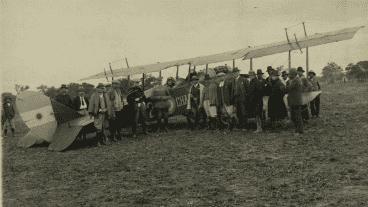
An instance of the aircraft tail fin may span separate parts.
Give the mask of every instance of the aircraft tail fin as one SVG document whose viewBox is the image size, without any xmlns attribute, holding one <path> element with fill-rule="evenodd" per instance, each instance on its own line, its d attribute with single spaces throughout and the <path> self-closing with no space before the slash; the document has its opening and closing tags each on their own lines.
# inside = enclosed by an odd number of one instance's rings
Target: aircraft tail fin
<svg viewBox="0 0 368 207">
<path fill-rule="evenodd" d="M 54 112 L 54 115 L 58 124 L 59 125 L 72 120 L 84 116 L 82 115 L 76 111 L 54 100 L 51 100 L 52 107 Z"/>
</svg>

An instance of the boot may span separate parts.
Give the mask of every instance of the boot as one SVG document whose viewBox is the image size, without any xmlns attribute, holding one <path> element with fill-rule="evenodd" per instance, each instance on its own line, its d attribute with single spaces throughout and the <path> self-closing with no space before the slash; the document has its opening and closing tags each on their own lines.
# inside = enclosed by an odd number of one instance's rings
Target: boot
<svg viewBox="0 0 368 207">
<path fill-rule="evenodd" d="M 137 127 L 135 123 L 133 123 L 133 125 L 131 127 L 132 138 L 136 138 L 136 129 Z"/>
<path fill-rule="evenodd" d="M 253 133 L 261 133 L 263 131 L 262 127 L 262 123 L 260 117 L 257 116 L 256 118 L 257 130 Z"/>
<path fill-rule="evenodd" d="M 107 145 L 108 141 L 108 139 L 104 131 L 103 132 L 102 130 L 101 135 L 100 141 L 102 145 Z"/>
<path fill-rule="evenodd" d="M 142 123 L 142 129 L 143 127 L 142 131 L 143 129 L 143 134 L 145 135 L 149 135 L 148 131 L 147 130 L 147 126 L 145 122 Z"/>
<path fill-rule="evenodd" d="M 163 128 L 165 132 L 168 132 L 168 118 L 164 118 L 164 127 Z"/>
<path fill-rule="evenodd" d="M 8 137 L 7 136 L 7 129 L 5 129 L 4 132 L 4 138 Z"/>
<path fill-rule="evenodd" d="M 159 120 L 158 118 L 157 123 L 157 131 L 155 132 L 159 133 L 161 128 L 162 123 L 160 118 Z"/>
<path fill-rule="evenodd" d="M 237 118 L 233 117 L 231 119 L 231 131 L 237 130 L 236 129 L 236 119 Z"/>
<path fill-rule="evenodd" d="M 101 136 L 101 132 L 97 132 L 96 135 L 95 139 L 94 137 L 94 142 L 95 146 L 99 147 L 100 146 L 101 146 L 100 142 Z"/>
<path fill-rule="evenodd" d="M 202 128 L 207 129 L 207 125 L 208 123 L 207 118 L 203 118 Z"/>
<path fill-rule="evenodd" d="M 113 128 L 111 128 L 110 132 L 111 136 L 111 140 L 114 142 L 117 142 L 116 135 L 116 130 Z"/>
<path fill-rule="evenodd" d="M 12 128 L 11 129 L 13 136 L 14 138 L 15 136 L 15 130 L 16 129 Z"/>
</svg>

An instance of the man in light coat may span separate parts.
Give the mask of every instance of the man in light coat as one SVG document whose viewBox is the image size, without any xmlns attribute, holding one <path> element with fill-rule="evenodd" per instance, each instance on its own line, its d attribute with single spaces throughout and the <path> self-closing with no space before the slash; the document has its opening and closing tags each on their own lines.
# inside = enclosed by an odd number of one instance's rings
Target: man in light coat
<svg viewBox="0 0 368 207">
<path fill-rule="evenodd" d="M 105 91 L 105 89 L 104 84 L 101 83 L 100 82 L 96 88 L 98 90 L 91 96 L 90 103 L 88 110 L 90 118 L 94 117 L 94 125 L 96 129 L 97 132 L 96 137 L 96 145 L 99 146 L 102 144 L 106 145 L 107 141 L 107 137 L 105 133 L 108 130 L 109 126 L 109 120 L 115 119 L 115 114 L 110 100 L 107 94 L 103 92 Z"/>
</svg>

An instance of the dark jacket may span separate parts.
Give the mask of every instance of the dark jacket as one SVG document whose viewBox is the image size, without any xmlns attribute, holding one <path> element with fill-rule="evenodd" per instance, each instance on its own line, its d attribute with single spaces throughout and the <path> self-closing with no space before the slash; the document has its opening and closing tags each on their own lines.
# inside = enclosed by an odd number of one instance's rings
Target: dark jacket
<svg viewBox="0 0 368 207">
<path fill-rule="evenodd" d="M 141 100 L 137 101 L 137 103 L 146 102 L 146 98 L 143 89 L 138 86 L 134 86 L 130 88 L 127 94 L 127 101 L 129 105 L 133 105 L 136 101 L 134 100 L 137 98 L 141 98 L 139 99 Z"/>
<path fill-rule="evenodd" d="M 77 111 L 81 110 L 80 109 L 81 103 L 80 96 L 78 96 L 74 98 L 73 101 L 73 109 Z M 84 97 L 85 103 L 87 107 L 86 110 L 88 110 L 89 105 L 89 101 L 87 97 Z"/>
<path fill-rule="evenodd" d="M 259 115 L 263 110 L 263 102 L 264 90 L 265 88 L 264 83 L 265 79 L 262 78 L 261 80 L 257 79 L 257 77 L 250 81 L 249 98 L 249 106 L 248 115 L 252 117 L 256 115 Z"/>
<path fill-rule="evenodd" d="M 225 80 L 223 88 L 218 85 L 217 86 L 217 105 L 219 106 L 223 106 L 224 103 L 226 107 L 231 105 L 230 95 L 231 97 L 230 91 L 231 93 L 231 82 L 229 85 L 229 82 Z"/>
<path fill-rule="evenodd" d="M 4 103 L 3 106 L 4 114 L 4 118 L 7 119 L 11 119 L 15 117 L 15 111 L 14 107 L 12 103 L 11 102 L 9 107 L 7 103 Z"/>
<path fill-rule="evenodd" d="M 275 81 L 271 80 L 270 90 L 271 89 L 269 98 L 268 103 L 268 114 L 270 118 L 284 119 L 287 115 L 287 110 L 283 99 L 285 94 L 285 87 L 283 83 L 279 79 Z"/>
<path fill-rule="evenodd" d="M 116 109 L 117 107 L 115 101 L 116 93 L 115 95 L 115 90 L 116 89 L 112 88 L 108 90 L 107 94 L 111 102 L 114 109 L 114 110 L 118 110 Z M 124 105 L 123 97 L 120 89 L 118 88 L 117 87 L 116 91 L 119 95 L 120 93 L 120 99 L 122 100 L 118 100 L 122 102 L 122 105 Z"/>
<path fill-rule="evenodd" d="M 249 97 L 249 88 L 250 84 L 248 79 L 245 78 L 240 76 L 238 80 L 240 85 L 240 89 L 239 94 L 240 92 L 240 97 L 241 99 L 246 101 Z M 230 98 L 231 104 L 235 104 L 235 88 L 236 78 L 232 79 L 232 82 L 230 86 Z"/>
<path fill-rule="evenodd" d="M 55 99 L 56 101 L 70 108 L 73 108 L 73 103 L 71 98 L 69 94 L 62 95 L 64 94 L 60 93 L 55 97 Z"/>
<path fill-rule="evenodd" d="M 288 94 L 287 101 L 288 99 L 288 105 L 291 106 L 295 106 L 302 105 L 302 95 L 303 87 L 301 79 L 297 77 L 295 77 L 295 79 L 291 81 L 290 79 L 290 83 L 289 86 L 286 87 L 285 92 L 286 93 Z"/>
<path fill-rule="evenodd" d="M 100 113 L 99 110 L 101 107 L 100 98 L 100 94 L 97 92 L 93 93 L 90 100 L 90 106 L 89 104 L 88 110 L 89 114 L 95 116 L 99 113 Z M 111 101 L 109 99 L 106 93 L 103 93 L 103 98 L 107 111 L 108 119 L 114 119 L 115 117 L 115 113 L 112 107 Z"/>
</svg>

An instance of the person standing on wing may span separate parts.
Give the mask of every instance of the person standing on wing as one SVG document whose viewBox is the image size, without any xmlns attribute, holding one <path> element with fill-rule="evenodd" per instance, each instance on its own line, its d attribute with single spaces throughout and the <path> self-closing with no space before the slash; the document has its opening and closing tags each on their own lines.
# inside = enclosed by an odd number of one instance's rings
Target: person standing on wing
<svg viewBox="0 0 368 207">
<path fill-rule="evenodd" d="M 115 119 L 115 114 L 112 105 L 108 96 L 104 91 L 105 91 L 105 87 L 103 83 L 99 83 L 97 87 L 96 86 L 97 91 L 91 96 L 90 103 L 88 110 L 90 118 L 94 117 L 94 125 L 96 129 L 97 133 L 96 135 L 95 142 L 96 146 L 100 146 L 101 144 L 106 145 L 108 139 L 105 132 L 109 129 L 109 120 Z"/>
<path fill-rule="evenodd" d="M 236 67 L 233 70 L 233 74 L 235 78 L 232 81 L 230 92 L 230 99 L 236 113 L 236 115 L 239 120 L 239 127 L 243 132 L 247 131 L 248 118 L 247 117 L 247 110 L 249 87 L 249 81 L 245 78 L 241 77 L 239 73 L 240 70 Z"/>
<path fill-rule="evenodd" d="M 120 82 L 117 80 L 113 80 L 112 83 L 112 88 L 109 89 L 107 93 L 108 97 L 112 104 L 113 109 L 115 113 L 115 118 L 114 120 L 110 120 L 110 131 L 112 139 L 112 141 L 116 142 L 118 138 L 119 139 L 121 139 L 122 119 L 122 114 L 121 110 L 122 110 L 124 106 L 122 94 L 120 88 Z"/>
</svg>

